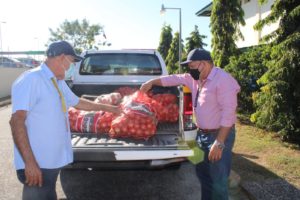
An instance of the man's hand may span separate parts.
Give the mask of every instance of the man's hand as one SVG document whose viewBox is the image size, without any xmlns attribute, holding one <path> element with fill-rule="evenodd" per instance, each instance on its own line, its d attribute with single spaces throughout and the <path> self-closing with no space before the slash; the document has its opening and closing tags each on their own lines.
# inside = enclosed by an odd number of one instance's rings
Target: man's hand
<svg viewBox="0 0 300 200">
<path fill-rule="evenodd" d="M 219 161 L 221 159 L 224 146 L 224 141 L 225 143 L 226 139 L 230 133 L 230 131 L 232 127 L 227 127 L 221 126 L 219 130 L 218 135 L 214 143 L 213 143 L 208 156 L 209 161 L 214 162 Z M 223 144 L 223 148 L 220 148 L 219 145 L 220 143 Z"/>
<path fill-rule="evenodd" d="M 110 112 L 118 115 L 122 113 L 122 109 L 118 106 L 107 104 L 100 103 L 96 103 L 92 101 L 86 99 L 80 98 L 79 103 L 75 106 L 74 106 L 76 109 L 88 111 L 97 111 L 101 110 L 106 112 Z"/>
<path fill-rule="evenodd" d="M 25 168 L 25 175 L 26 179 L 25 183 L 29 185 L 27 186 L 37 186 L 42 187 L 43 180 L 42 177 L 42 173 L 38 165 L 34 162 L 29 162 L 31 163 L 26 163 Z"/>
<path fill-rule="evenodd" d="M 16 145 L 24 161 L 25 165 L 25 175 L 26 179 L 25 183 L 29 185 L 30 186 L 42 186 L 42 174 L 40 169 L 35 158 L 31 148 L 30 143 L 28 138 L 27 129 L 25 125 L 25 121 L 27 116 L 27 111 L 21 110 L 19 110 L 14 113 L 13 113 L 11 118 L 9 122 L 11 127 L 11 131 L 13 136 L 14 142 Z"/>
<path fill-rule="evenodd" d="M 213 144 L 210 150 L 208 157 L 209 161 L 214 162 L 219 161 L 221 159 L 223 150 L 218 147 L 216 143 L 213 143 Z"/>
<path fill-rule="evenodd" d="M 111 106 L 111 112 L 115 114 L 119 115 L 124 112 L 123 111 L 121 108 L 122 107 L 116 106 Z"/>
<path fill-rule="evenodd" d="M 140 88 L 141 91 L 146 93 L 147 92 L 152 88 L 152 84 L 151 80 L 149 81 L 148 81 L 142 84 Z"/>
</svg>

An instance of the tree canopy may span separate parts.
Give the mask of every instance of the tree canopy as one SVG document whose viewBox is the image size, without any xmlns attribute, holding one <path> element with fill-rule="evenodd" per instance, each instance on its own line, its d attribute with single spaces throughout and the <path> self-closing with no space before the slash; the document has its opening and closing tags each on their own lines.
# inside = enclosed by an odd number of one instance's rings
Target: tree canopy
<svg viewBox="0 0 300 200">
<path fill-rule="evenodd" d="M 170 74 L 177 73 L 179 70 L 179 34 L 180 33 L 176 32 L 173 39 L 169 51 L 168 49 L 168 54 L 166 59 L 167 69 Z M 182 46 L 183 48 L 183 45 Z"/>
<path fill-rule="evenodd" d="M 158 50 L 162 56 L 164 60 L 166 60 L 168 53 L 168 49 L 169 51 L 172 41 L 173 38 L 172 33 L 172 29 L 170 25 L 168 25 L 164 24 L 161 31 L 160 40 L 158 48 Z"/>
<path fill-rule="evenodd" d="M 167 68 L 167 69 L 170 74 L 177 73 L 179 72 L 179 61 L 179 32 L 176 32 L 173 37 L 172 33 L 172 29 L 170 25 L 168 25 L 164 24 L 161 30 L 160 41 L 159 45 L 158 50 L 162 56 L 165 61 Z M 181 60 L 185 60 L 186 58 L 186 54 L 190 51 L 195 48 L 203 48 L 203 46 L 207 46 L 203 41 L 206 37 L 207 36 L 199 34 L 198 26 L 195 25 L 194 29 L 190 34 L 190 36 L 186 38 L 186 49 L 183 44 L 183 40 L 181 41 L 181 45 L 182 51 Z M 187 70 L 182 70 L 180 72 L 184 72 Z"/>
<path fill-rule="evenodd" d="M 243 38 L 243 37 L 239 29 L 239 24 L 244 25 L 245 23 L 243 16 L 244 16 L 244 12 L 240 4 L 240 0 L 213 0 L 213 2 L 210 25 L 212 34 L 212 56 L 214 61 L 216 65 L 223 68 L 229 63 L 229 56 L 235 55 L 237 48 L 235 42 L 238 38 Z"/>
<path fill-rule="evenodd" d="M 284 139 L 300 140 L 300 83 L 299 79 L 300 75 L 300 34 L 299 30 L 300 24 L 300 2 L 295 0 L 276 0 L 273 5 L 270 14 L 256 25 L 255 28 L 260 30 L 266 25 L 279 20 L 279 28 L 262 39 L 266 41 L 271 41 L 271 45 L 272 49 L 271 58 L 267 63 L 268 71 L 257 81 L 261 86 L 261 90 L 254 95 L 254 99 L 256 107 L 256 112 L 251 116 L 251 120 L 261 127 L 276 131 L 277 131 L 283 135 Z"/>
<path fill-rule="evenodd" d="M 206 37 L 205 35 L 201 35 L 199 32 L 198 27 L 199 26 L 195 25 L 194 32 L 193 30 L 190 34 L 190 37 L 187 37 L 186 40 L 186 46 L 185 48 L 187 53 L 196 48 L 204 48 L 202 47 L 207 46 L 207 44 L 203 42 L 203 38 L 204 40 Z"/>
<path fill-rule="evenodd" d="M 100 45 L 104 45 L 107 43 L 100 41 L 102 40 L 97 41 L 96 37 L 103 33 L 103 27 L 97 24 L 93 25 L 90 25 L 88 21 L 84 18 L 81 22 L 77 20 L 73 21 L 69 21 L 65 20 L 56 30 L 54 30 L 50 28 L 49 29 L 51 36 L 49 39 L 50 43 L 51 42 L 59 40 L 65 40 L 69 42 L 74 46 L 75 50 L 79 53 L 86 49 L 98 49 Z"/>
</svg>

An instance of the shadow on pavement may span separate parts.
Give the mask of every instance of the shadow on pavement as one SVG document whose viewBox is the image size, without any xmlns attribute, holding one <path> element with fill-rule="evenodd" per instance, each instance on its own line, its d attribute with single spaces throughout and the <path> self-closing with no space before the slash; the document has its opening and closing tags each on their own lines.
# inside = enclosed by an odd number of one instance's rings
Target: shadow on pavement
<svg viewBox="0 0 300 200">
<path fill-rule="evenodd" d="M 257 157 L 255 156 L 234 153 L 233 158 L 232 169 L 240 175 L 241 179 L 241 187 L 247 192 L 250 199 L 260 200 L 273 199 L 271 200 L 282 199 L 290 200 L 295 199 L 300 199 L 300 190 L 282 178 L 266 168 L 246 158 L 257 159 Z"/>
<path fill-rule="evenodd" d="M 197 199 L 201 197 L 200 185 L 194 173 L 194 166 L 190 165 L 186 165 L 177 170 L 124 170 L 122 171 L 118 170 L 114 171 L 94 170 L 91 171 L 87 170 L 62 170 L 60 176 L 61 185 L 67 199 L 72 200 L 82 199 L 87 200 L 93 199 L 112 200 L 128 199 L 133 200 L 137 199 L 150 200 L 183 200 L 181 199 L 190 200 Z"/>
</svg>

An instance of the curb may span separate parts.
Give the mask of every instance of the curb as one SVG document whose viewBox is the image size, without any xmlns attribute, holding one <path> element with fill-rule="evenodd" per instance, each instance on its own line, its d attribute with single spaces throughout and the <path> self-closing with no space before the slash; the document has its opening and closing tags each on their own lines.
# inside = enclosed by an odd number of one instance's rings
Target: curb
<svg viewBox="0 0 300 200">
<path fill-rule="evenodd" d="M 239 187 L 241 180 L 241 178 L 239 174 L 235 171 L 231 169 L 229 179 L 229 188 L 232 188 Z"/>
<path fill-rule="evenodd" d="M 250 200 L 257 200 L 253 194 L 245 187 L 243 183 L 242 184 L 241 182 L 240 187 L 245 194 L 246 194 L 249 199 Z"/>
<path fill-rule="evenodd" d="M 239 174 L 235 171 L 231 169 L 230 175 L 228 181 L 229 196 L 229 200 L 245 199 L 252 200 L 256 200 L 250 192 L 243 187 L 243 185 L 242 180 Z"/>
<path fill-rule="evenodd" d="M 10 98 L 6 98 L 2 100 L 0 98 L 0 107 L 1 107 L 11 104 L 11 99 Z"/>
</svg>

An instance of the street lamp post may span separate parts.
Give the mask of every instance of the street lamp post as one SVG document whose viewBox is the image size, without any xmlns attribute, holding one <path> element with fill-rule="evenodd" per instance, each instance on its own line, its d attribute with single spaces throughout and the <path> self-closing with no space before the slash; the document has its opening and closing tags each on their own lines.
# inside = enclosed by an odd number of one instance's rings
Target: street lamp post
<svg viewBox="0 0 300 200">
<path fill-rule="evenodd" d="M 2 37 L 1 26 L 2 22 L 4 24 L 7 22 L 3 21 L 0 21 L 0 51 L 2 52 L 3 51 L 2 46 Z"/>
<path fill-rule="evenodd" d="M 180 67 L 181 59 L 182 52 L 181 37 L 181 31 L 182 33 L 181 28 L 181 8 L 175 8 L 169 7 L 165 7 L 164 4 L 162 4 L 160 12 L 162 14 L 164 14 L 168 8 L 169 9 L 178 10 L 179 12 L 179 47 L 178 45 L 179 51 L 179 73 L 181 73 L 181 65 Z"/>
<path fill-rule="evenodd" d="M 160 12 L 162 14 L 164 14 L 166 9 L 171 9 L 180 11 L 179 12 L 179 46 L 178 44 L 179 52 L 179 71 L 178 71 L 180 75 L 181 71 L 181 64 L 180 66 L 181 60 L 182 49 L 181 40 L 181 12 L 181 8 L 176 8 L 164 7 L 164 5 L 162 4 Z M 181 119 L 182 122 L 183 120 L 183 106 L 180 106 L 179 112 L 179 116 Z M 179 96 L 181 103 L 183 100 L 183 89 L 181 85 L 180 88 L 180 98 Z M 184 127 L 183 123 L 180 123 L 179 126 L 180 132 L 183 133 L 184 131 Z"/>
</svg>

